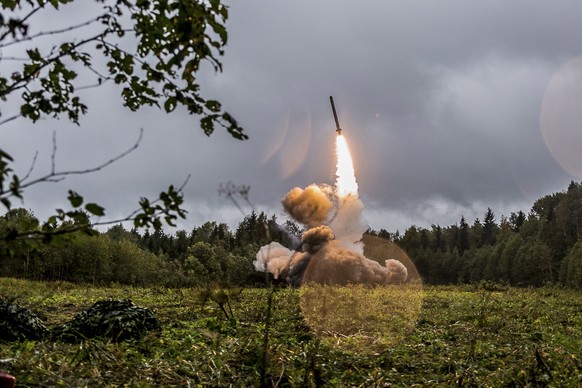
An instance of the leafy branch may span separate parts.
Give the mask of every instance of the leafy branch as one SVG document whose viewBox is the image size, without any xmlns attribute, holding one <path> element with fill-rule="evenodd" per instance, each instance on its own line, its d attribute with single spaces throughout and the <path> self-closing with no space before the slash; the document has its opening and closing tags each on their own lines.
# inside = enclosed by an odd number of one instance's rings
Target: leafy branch
<svg viewBox="0 0 582 388">
<path fill-rule="evenodd" d="M 86 114 L 87 108 L 74 93 L 85 88 L 74 84 L 79 72 L 64 61 L 80 62 L 82 66 L 98 76 L 98 80 L 111 79 L 123 86 L 121 94 L 125 106 L 134 111 L 145 105 L 161 107 L 169 114 L 180 105 L 184 106 L 190 114 L 201 115 L 200 126 L 207 136 L 213 133 L 215 124 L 223 127 L 234 137 L 241 140 L 248 138 L 234 117 L 222 109 L 222 105 L 217 100 L 206 100 L 200 94 L 200 88 L 196 75 L 203 61 L 209 62 L 217 72 L 223 69 L 218 57 L 224 54 L 223 47 L 227 41 L 227 33 L 223 24 L 228 16 L 227 8 L 218 1 L 200 2 L 174 1 L 139 1 L 134 4 L 127 2 L 115 2 L 113 6 L 104 0 L 104 13 L 85 22 L 63 28 L 31 34 L 25 19 L 10 18 L 8 22 L 0 17 L 0 27 L 7 30 L 0 38 L 0 43 L 9 35 L 15 37 L 12 41 L 0 44 L 0 48 L 31 41 L 40 36 L 61 36 L 100 21 L 103 25 L 103 30 L 97 34 L 77 40 L 64 41 L 54 46 L 48 55 L 33 47 L 26 50 L 27 57 L 21 71 L 12 72 L 10 79 L 0 77 L 0 98 L 4 100 L 14 92 L 23 89 L 21 110 L 21 116 L 37 121 L 43 115 L 56 116 L 65 112 L 71 121 L 78 124 L 80 114 Z M 108 59 L 106 75 L 95 67 L 93 57 L 99 54 Z M 1 1 L 5 8 L 14 9 L 14 4 L 22 6 L 21 1 L 5 1 Z M 55 0 L 50 2 L 55 8 L 68 0 Z M 14 115 L 0 123 L 4 124 L 20 117 Z M 133 53 L 120 47 L 137 47 Z M 96 52 L 88 49 L 90 43 L 95 43 Z M 35 90 L 31 87 L 40 83 L 40 88 Z M 47 2 L 39 1 L 44 6 Z"/>
<path fill-rule="evenodd" d="M 78 24 L 60 29 L 39 32 L 35 34 L 29 35 L 24 35 L 19 39 L 15 39 L 9 42 L 4 43 L 0 43 L 0 49 L 8 47 L 25 42 L 34 40 L 38 38 L 52 35 L 56 35 L 65 33 L 80 29 L 88 26 L 99 21 L 101 18 L 97 17 Z M 11 31 L 8 31 L 0 37 L 0 42 L 2 42 Z M 27 18 L 23 18 L 22 22 L 26 21 Z M 35 9 L 39 10 L 40 8 Z"/>
<path fill-rule="evenodd" d="M 94 228 L 101 226 L 117 224 L 128 221 L 133 221 L 135 227 L 152 227 L 159 231 L 162 226 L 162 219 L 169 225 L 175 226 L 174 222 L 178 217 L 185 218 L 187 212 L 179 207 L 183 204 L 183 189 L 188 180 L 188 179 L 177 189 L 172 186 L 166 191 L 160 193 L 159 197 L 152 201 L 146 198 L 140 199 L 140 207 L 125 217 L 113 220 L 91 222 L 90 215 L 101 217 L 105 215 L 105 209 L 96 203 L 88 203 L 82 208 L 84 201 L 83 197 L 74 191 L 69 191 L 68 199 L 74 210 L 65 211 L 61 209 L 56 210 L 57 214 L 49 217 L 42 227 L 37 223 L 33 225 L 27 225 L 23 230 L 16 227 L 3 230 L 0 236 L 0 240 L 7 242 L 19 240 L 23 241 L 32 247 L 37 247 L 37 239 L 41 238 L 43 242 L 50 242 L 54 237 L 74 238 L 73 233 L 81 231 L 90 235 L 95 233 Z"/>
<path fill-rule="evenodd" d="M 94 0 L 101 10 L 89 16 L 82 22 L 56 27 L 49 30 L 33 30 L 37 23 L 33 17 L 45 11 L 58 10 L 75 0 L 0 0 L 0 50 L 10 50 L 9 56 L 3 57 L 13 68 L 0 68 L 0 102 L 16 102 L 19 111 L 3 116 L 0 112 L 0 127 L 21 118 L 36 122 L 42 119 L 66 117 L 69 121 L 79 125 L 80 119 L 90 109 L 82 101 L 79 91 L 98 87 L 111 80 L 121 87 L 120 93 L 125 106 L 134 111 L 144 106 L 155 106 L 170 114 L 181 105 L 191 114 L 200 115 L 200 127 L 206 135 L 212 134 L 216 125 L 224 127 L 234 138 L 242 140 L 249 138 L 243 129 L 218 101 L 204 98 L 201 94 L 197 75 L 202 63 L 210 63 L 216 72 L 222 71 L 221 57 L 227 41 L 225 23 L 228 17 L 228 9 L 219 0 L 197 1 L 165 0 Z M 89 215 L 100 217 L 106 213 L 104 208 L 92 202 L 86 203 L 81 195 L 70 189 L 68 198 L 72 209 L 67 211 L 60 209 L 40 228 L 33 227 L 10 234 L 13 238 L 57 235 L 80 229 L 87 230 L 94 226 L 123 221 L 133 221 L 135 226 L 161 228 L 163 223 L 174 225 L 176 220 L 184 217 L 182 187 L 171 186 L 154 200 L 140 198 L 139 208 L 121 220 L 90 223 Z M 46 182 L 60 182 L 68 176 L 88 174 L 104 169 L 127 155 L 139 146 L 142 136 L 142 130 L 135 145 L 122 153 L 95 167 L 60 171 L 56 167 L 57 144 L 54 135 L 50 173 L 32 179 L 38 155 L 34 156 L 30 169 L 23 178 L 13 172 L 13 156 L 0 148 L 0 203 L 10 211 L 14 199 L 22 200 L 25 189 Z M 51 41 L 47 48 L 37 45 L 47 40 Z M 86 80 L 96 76 L 96 82 Z"/>
</svg>

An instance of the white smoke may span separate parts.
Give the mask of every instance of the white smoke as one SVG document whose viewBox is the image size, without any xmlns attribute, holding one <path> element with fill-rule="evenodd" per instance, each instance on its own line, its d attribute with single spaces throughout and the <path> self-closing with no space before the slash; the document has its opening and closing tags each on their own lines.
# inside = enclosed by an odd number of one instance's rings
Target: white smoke
<svg viewBox="0 0 582 388">
<path fill-rule="evenodd" d="M 293 253 L 294 252 L 276 242 L 272 242 L 271 244 L 261 247 L 256 255 L 256 259 L 254 263 L 256 270 L 264 272 L 269 272 L 273 274 L 275 279 L 278 279 L 282 272 L 286 272 L 284 274 L 285 277 L 288 269 L 290 259 Z"/>
<path fill-rule="evenodd" d="M 363 255 L 363 245 L 361 242 L 362 237 L 368 227 L 362 216 L 364 205 L 357 195 L 351 194 L 339 199 L 336 212 L 334 216 L 329 222 L 329 226 L 333 231 L 337 239 L 341 242 L 343 246 Z"/>
</svg>

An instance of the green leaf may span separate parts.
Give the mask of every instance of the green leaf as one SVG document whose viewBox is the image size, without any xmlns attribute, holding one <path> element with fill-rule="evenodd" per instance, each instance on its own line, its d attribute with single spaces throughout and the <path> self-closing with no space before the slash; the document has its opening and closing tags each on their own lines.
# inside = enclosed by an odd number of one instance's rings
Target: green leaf
<svg viewBox="0 0 582 388">
<path fill-rule="evenodd" d="M 221 104 L 218 101 L 214 100 L 208 100 L 205 105 L 210 111 L 215 112 L 219 112 L 221 108 Z"/>
<path fill-rule="evenodd" d="M 36 49 L 31 49 L 27 50 L 27 53 L 30 59 L 34 61 L 42 61 L 42 57 L 38 49 L 34 48 Z"/>
<path fill-rule="evenodd" d="M 209 116 L 208 116 L 201 118 L 200 123 L 201 127 L 206 135 L 209 136 L 211 135 L 214 129 L 214 120 L 217 118 L 213 115 Z"/>
<path fill-rule="evenodd" d="M 85 207 L 86 210 L 90 213 L 96 216 L 104 216 L 105 214 L 105 209 L 99 205 L 95 203 L 88 203 Z"/>
<path fill-rule="evenodd" d="M 6 159 L 10 161 L 13 161 L 13 158 L 8 154 L 2 150 L 0 148 L 0 159 Z"/>
<path fill-rule="evenodd" d="M 11 202 L 6 198 L 1 198 L 0 200 L 4 206 L 5 207 L 8 209 L 12 208 L 11 207 Z"/>
<path fill-rule="evenodd" d="M 47 220 L 45 224 L 47 226 L 56 226 L 57 222 L 57 216 L 55 215 L 51 215 Z"/>
<path fill-rule="evenodd" d="M 68 199 L 71 204 L 74 208 L 77 208 L 82 205 L 84 200 L 82 196 L 75 192 L 71 190 L 69 190 L 69 194 Z"/>
<path fill-rule="evenodd" d="M 177 98 L 175 97 L 169 97 L 166 101 L 164 105 L 164 107 L 167 113 L 169 113 L 173 111 L 176 107 L 177 103 Z"/>
</svg>

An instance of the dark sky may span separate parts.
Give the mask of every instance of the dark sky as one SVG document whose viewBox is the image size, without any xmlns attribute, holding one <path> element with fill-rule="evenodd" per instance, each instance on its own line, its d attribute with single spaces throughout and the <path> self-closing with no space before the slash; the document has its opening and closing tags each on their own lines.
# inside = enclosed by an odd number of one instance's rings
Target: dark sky
<svg viewBox="0 0 582 388">
<path fill-rule="evenodd" d="M 111 167 L 90 175 L 68 178 L 64 183 L 40 185 L 26 192 L 24 206 L 33 209 L 39 217 L 47 217 L 53 208 L 66 206 L 66 193 L 69 188 L 106 207 L 109 218 L 122 217 L 134 209 L 140 196 L 154 197 L 170 184 L 178 185 L 191 173 L 191 178 L 184 191 L 189 218 L 179 225 L 186 230 L 211 219 L 235 226 L 244 215 L 228 200 L 218 195 L 219 185 L 228 181 L 251 186 L 250 199 L 256 209 L 285 218 L 279 201 L 292 187 L 334 182 L 334 124 L 328 97 L 334 95 L 342 128 L 351 148 L 366 217 L 372 228 L 403 231 L 407 226 L 451 225 L 464 216 L 470 223 L 491 207 L 498 219 L 520 209 L 527 213 L 536 198 L 565 189 L 570 181 L 582 179 L 582 38 L 582 2 L 561 0 L 481 1 L 392 1 L 340 2 L 328 0 L 281 2 L 262 0 L 229 1 L 228 40 L 222 74 L 215 74 L 209 66 L 200 73 L 203 96 L 220 100 L 245 128 L 251 139 L 241 143 L 219 129 L 208 139 L 199 128 L 198 119 L 181 111 L 170 115 L 150 108 L 134 113 L 123 108 L 115 84 L 82 94 L 91 111 L 77 127 L 64 121 L 48 120 L 32 125 L 22 119 L 0 127 L 2 147 L 18 159 L 17 171 L 24 176 L 36 151 L 40 152 L 33 176 L 50 170 L 52 132 L 56 131 L 58 149 L 56 163 L 59 169 L 87 168 L 106 160 L 130 147 L 143 127 L 145 136 L 139 149 Z"/>
</svg>

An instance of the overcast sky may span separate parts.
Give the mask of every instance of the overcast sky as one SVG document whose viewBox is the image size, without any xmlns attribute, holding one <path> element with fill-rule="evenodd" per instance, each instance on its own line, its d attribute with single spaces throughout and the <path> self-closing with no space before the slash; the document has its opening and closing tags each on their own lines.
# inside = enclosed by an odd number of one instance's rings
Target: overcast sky
<svg viewBox="0 0 582 388">
<path fill-rule="evenodd" d="M 199 128 L 198 119 L 181 111 L 170 115 L 151 109 L 133 113 L 123 109 L 115 84 L 82 94 L 90 110 L 79 127 L 52 119 L 33 125 L 21 120 L 0 127 L 1 147 L 18 159 L 17 171 L 24 176 L 37 150 L 39 154 L 33 176 L 49 171 L 52 133 L 56 130 L 58 150 L 55 163 L 60 170 L 92 167 L 131 147 L 143 127 L 145 136 L 138 150 L 107 169 L 90 175 L 68 178 L 64 183 L 40 185 L 26 192 L 24 205 L 42 219 L 57 207 L 65 207 L 67 189 L 75 189 L 89 201 L 104 205 L 109 219 L 126 215 L 135 208 L 140 196 L 154 197 L 170 184 L 180 185 L 190 173 L 192 177 L 184 190 L 188 219 L 179 226 L 188 230 L 207 221 L 227 222 L 234 228 L 244 215 L 227 199 L 218 195 L 219 184 L 230 181 L 251 186 L 249 198 L 256 210 L 278 215 L 280 221 L 285 220 L 280 200 L 292 187 L 320 183 L 334 184 L 334 123 L 328 99 L 333 94 L 342 128 L 350 146 L 367 219 L 371 227 L 403 232 L 408 226 L 452 225 L 464 215 L 470 223 L 491 207 L 497 218 L 521 210 L 527 213 L 536 198 L 566 189 L 570 181 L 582 178 L 582 2 L 572 0 L 470 1 L 461 0 L 421 1 L 289 1 L 249 0 L 229 1 L 228 42 L 221 75 L 205 69 L 201 74 L 202 95 L 218 99 L 246 130 L 251 140 L 239 142 L 220 129 L 208 139 Z"/>
</svg>

